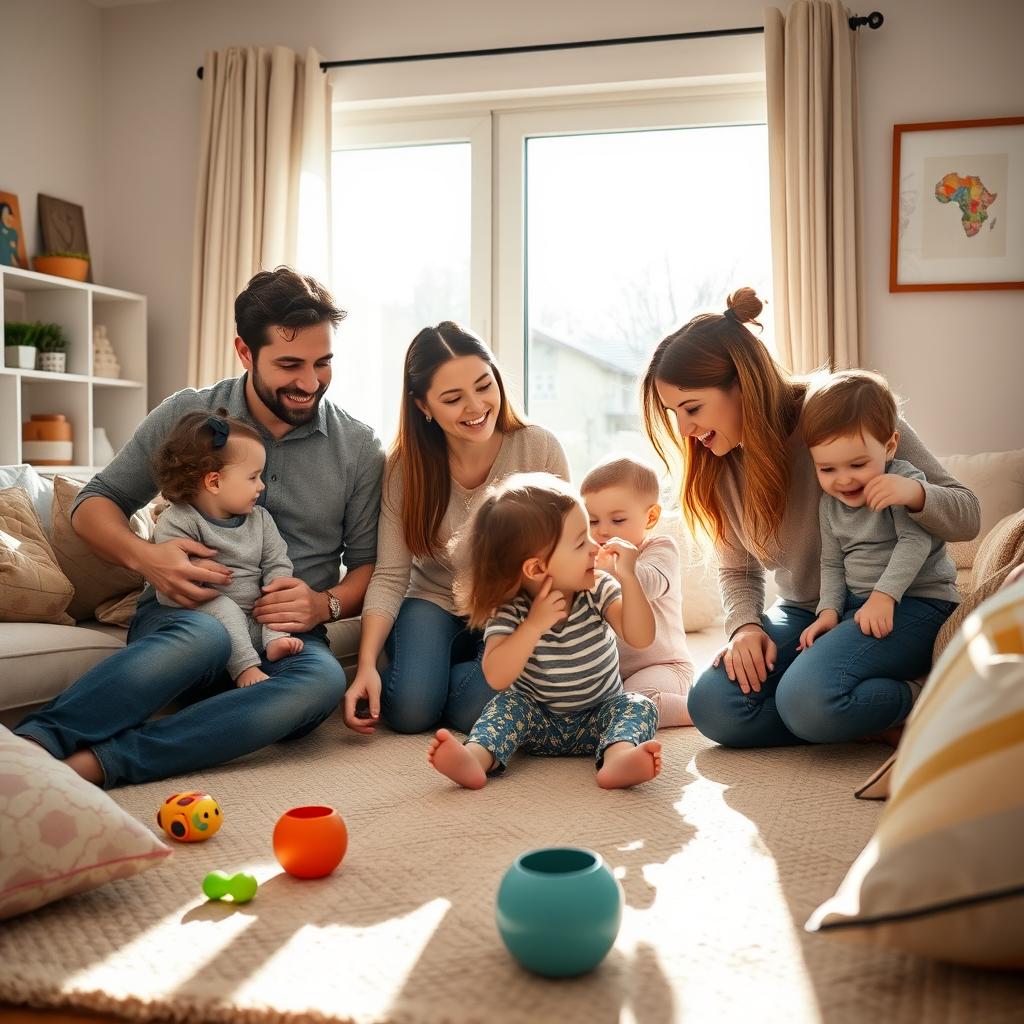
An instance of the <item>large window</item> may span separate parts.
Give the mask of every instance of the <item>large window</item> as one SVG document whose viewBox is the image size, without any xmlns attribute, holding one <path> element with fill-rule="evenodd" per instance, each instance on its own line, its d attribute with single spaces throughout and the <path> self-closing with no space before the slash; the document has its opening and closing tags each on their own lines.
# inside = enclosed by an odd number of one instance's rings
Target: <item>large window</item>
<svg viewBox="0 0 1024 1024">
<path fill-rule="evenodd" d="M 763 94 L 736 87 L 643 100 L 618 98 L 568 105 L 542 102 L 532 110 L 478 109 L 454 117 L 393 120 L 367 115 L 337 119 L 334 165 L 335 294 L 350 312 L 339 347 L 332 396 L 391 440 L 397 420 L 403 351 L 420 327 L 448 318 L 466 322 L 493 346 L 513 395 L 526 406 L 529 417 L 557 432 L 567 451 L 575 479 L 610 450 L 650 453 L 640 429 L 637 377 L 658 340 L 698 311 L 722 309 L 726 293 L 744 283 L 771 294 L 767 154 Z"/>
<path fill-rule="evenodd" d="M 526 140 L 527 383 L 530 415 L 559 434 L 576 477 L 612 450 L 650 454 L 641 429 L 637 382 L 656 343 L 698 311 L 722 311 L 727 293 L 746 283 L 768 296 L 770 249 L 765 127 L 757 125 L 555 136 Z"/>
</svg>

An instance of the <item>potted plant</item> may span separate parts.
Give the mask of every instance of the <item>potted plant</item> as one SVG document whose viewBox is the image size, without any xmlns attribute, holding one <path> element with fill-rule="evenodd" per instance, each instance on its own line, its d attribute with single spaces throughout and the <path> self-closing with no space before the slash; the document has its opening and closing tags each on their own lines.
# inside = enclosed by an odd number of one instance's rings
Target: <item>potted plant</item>
<svg viewBox="0 0 1024 1024">
<path fill-rule="evenodd" d="M 66 357 L 67 341 L 59 324 L 54 323 L 40 324 L 36 342 L 38 352 L 37 369 L 60 373 L 64 373 L 66 369 Z"/>
<path fill-rule="evenodd" d="M 33 323 L 13 321 L 4 323 L 5 366 L 22 369 L 34 369 L 36 362 L 38 337 L 42 324 L 38 322 Z"/>
<path fill-rule="evenodd" d="M 56 251 L 42 254 L 33 258 L 33 267 L 38 272 L 67 278 L 78 281 L 86 281 L 88 274 L 90 258 L 87 253 L 64 251 Z"/>
</svg>

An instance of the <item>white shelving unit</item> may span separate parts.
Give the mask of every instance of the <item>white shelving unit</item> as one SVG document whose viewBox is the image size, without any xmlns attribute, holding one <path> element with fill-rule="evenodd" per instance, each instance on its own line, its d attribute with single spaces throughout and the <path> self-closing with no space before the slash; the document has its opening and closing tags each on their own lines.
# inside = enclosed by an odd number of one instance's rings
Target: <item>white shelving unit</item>
<svg viewBox="0 0 1024 1024">
<path fill-rule="evenodd" d="M 66 374 L 0 366 L 0 464 L 22 463 L 22 423 L 34 413 L 63 413 L 73 427 L 74 466 L 67 467 L 39 467 L 40 473 L 90 476 L 99 469 L 93 457 L 93 427 L 103 427 L 115 451 L 127 441 L 147 412 L 147 329 L 146 298 L 141 295 L 88 283 L 82 283 L 0 265 L 0 311 L 3 321 L 38 321 L 60 323 L 68 342 Z M 121 367 L 121 378 L 97 377 L 93 372 L 93 325 L 104 324 Z"/>
</svg>

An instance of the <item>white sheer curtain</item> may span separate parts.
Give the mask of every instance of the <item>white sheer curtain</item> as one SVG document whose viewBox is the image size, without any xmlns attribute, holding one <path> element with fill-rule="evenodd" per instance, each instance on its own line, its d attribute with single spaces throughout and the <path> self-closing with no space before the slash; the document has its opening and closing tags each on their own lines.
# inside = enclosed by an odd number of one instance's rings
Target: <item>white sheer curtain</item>
<svg viewBox="0 0 1024 1024">
<path fill-rule="evenodd" d="M 325 282 L 330 279 L 330 129 L 331 89 L 329 77 L 319 69 L 320 55 L 308 48 L 303 58 L 286 48 L 234 48 L 206 53 L 204 60 L 201 143 L 195 226 L 188 380 L 191 386 L 201 387 L 235 374 L 233 301 L 254 273 L 286 263 Z"/>
<path fill-rule="evenodd" d="M 784 14 L 774 7 L 766 10 L 765 33 L 771 209 L 776 341 L 781 360 L 794 372 L 804 373 L 826 363 L 837 369 L 858 365 L 861 285 L 859 209 L 861 201 L 857 102 L 856 33 L 848 25 L 849 12 L 835 0 L 796 0 Z"/>
</svg>

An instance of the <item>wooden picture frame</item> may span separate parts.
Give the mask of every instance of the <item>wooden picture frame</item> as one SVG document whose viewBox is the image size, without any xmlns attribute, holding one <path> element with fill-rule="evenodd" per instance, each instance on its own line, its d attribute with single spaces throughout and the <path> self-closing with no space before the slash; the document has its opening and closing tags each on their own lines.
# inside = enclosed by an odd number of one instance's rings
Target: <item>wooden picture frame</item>
<svg viewBox="0 0 1024 1024">
<path fill-rule="evenodd" d="M 894 125 L 893 132 L 889 291 L 893 292 L 1024 289 L 1024 117 L 997 118 Z"/>
<path fill-rule="evenodd" d="M 22 224 L 19 201 L 16 194 L 0 191 L 0 265 L 24 269 L 28 269 L 29 265 L 26 253 L 24 228 Z"/>
<path fill-rule="evenodd" d="M 38 198 L 38 210 L 41 233 L 41 245 L 44 253 L 70 252 L 89 254 L 83 207 L 79 205 L 39 193 Z M 86 281 L 92 281 L 92 264 L 90 260 Z"/>
</svg>

